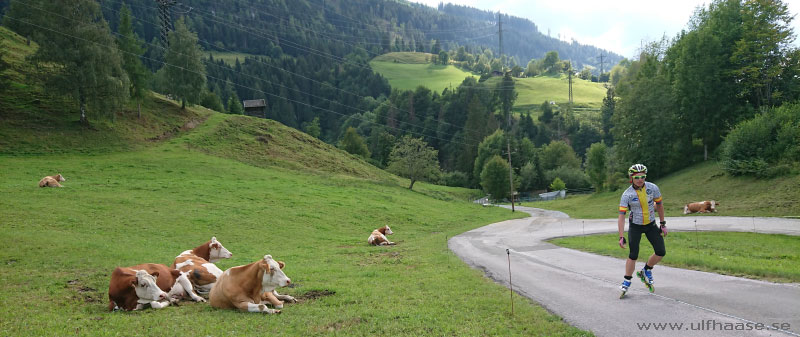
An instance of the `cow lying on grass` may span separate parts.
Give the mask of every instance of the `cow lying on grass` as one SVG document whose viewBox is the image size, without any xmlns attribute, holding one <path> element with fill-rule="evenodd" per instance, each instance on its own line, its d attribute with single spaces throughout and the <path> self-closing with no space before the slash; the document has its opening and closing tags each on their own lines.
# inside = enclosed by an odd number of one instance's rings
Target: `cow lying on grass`
<svg viewBox="0 0 800 337">
<path fill-rule="evenodd" d="M 395 243 L 388 240 L 386 235 L 391 235 L 393 233 L 389 226 L 387 225 L 374 230 L 371 234 L 368 239 L 368 243 L 372 245 L 395 245 Z"/>
<path fill-rule="evenodd" d="M 698 213 L 703 213 L 716 212 L 716 206 L 720 204 L 713 200 L 709 201 L 705 201 L 692 203 L 685 205 L 683 214 Z"/>
<path fill-rule="evenodd" d="M 217 267 L 214 262 L 232 257 L 232 253 L 225 248 L 214 236 L 211 240 L 191 250 L 186 250 L 176 257 L 172 267 L 186 273 L 195 290 L 200 294 L 207 296 L 219 277 L 222 275 L 222 270 Z"/>
<path fill-rule="evenodd" d="M 58 182 L 62 182 L 66 180 L 65 179 L 61 174 L 56 174 L 58 175 L 51 176 L 47 176 L 43 178 L 39 181 L 39 187 L 64 187 Z"/>
<path fill-rule="evenodd" d="M 212 307 L 223 309 L 237 309 L 248 312 L 257 312 L 269 314 L 280 313 L 283 303 L 278 299 L 295 302 L 293 297 L 286 295 L 280 295 L 274 290 L 279 287 L 285 287 L 291 283 L 290 279 L 285 275 L 282 269 L 285 265 L 283 262 L 274 260 L 271 255 L 266 255 L 262 259 L 247 265 L 228 268 L 217 280 L 209 295 L 209 301 Z M 276 309 L 266 307 L 267 302 L 273 305 Z"/>
<path fill-rule="evenodd" d="M 194 293 L 193 288 L 185 273 L 179 271 L 160 264 L 142 264 L 130 267 L 117 267 L 112 273 L 109 289 L 109 301 L 108 310 L 112 311 L 117 308 L 129 311 L 143 309 L 147 304 L 156 309 L 166 307 L 171 303 L 175 303 L 187 294 L 195 301 L 205 302 L 205 300 Z"/>
</svg>

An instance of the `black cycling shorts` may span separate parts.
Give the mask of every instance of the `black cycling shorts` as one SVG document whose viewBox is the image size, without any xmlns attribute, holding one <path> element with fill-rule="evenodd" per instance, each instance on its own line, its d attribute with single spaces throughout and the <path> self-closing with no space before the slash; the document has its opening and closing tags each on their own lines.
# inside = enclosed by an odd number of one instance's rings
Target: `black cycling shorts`
<svg viewBox="0 0 800 337">
<path fill-rule="evenodd" d="M 654 221 L 646 225 L 640 225 L 629 222 L 628 239 L 630 247 L 629 258 L 636 261 L 638 258 L 641 235 L 644 233 L 651 244 L 653 246 L 655 255 L 665 257 L 666 251 L 663 236 L 662 238 L 660 229 Z"/>
</svg>

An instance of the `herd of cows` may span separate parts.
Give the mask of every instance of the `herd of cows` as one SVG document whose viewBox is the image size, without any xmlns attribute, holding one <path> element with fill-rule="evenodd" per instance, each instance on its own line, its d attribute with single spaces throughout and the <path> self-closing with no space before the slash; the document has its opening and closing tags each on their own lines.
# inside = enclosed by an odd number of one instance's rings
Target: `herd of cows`
<svg viewBox="0 0 800 337">
<path fill-rule="evenodd" d="M 271 255 L 266 255 L 261 259 L 250 264 L 229 268 L 223 272 L 214 263 L 222 259 L 230 258 L 232 254 L 213 236 L 210 240 L 190 250 L 186 250 L 177 256 L 171 267 L 161 264 L 146 263 L 128 267 L 117 267 L 112 273 L 108 291 L 109 301 L 108 310 L 138 310 L 148 307 L 163 308 L 186 298 L 199 302 L 206 302 L 205 296 L 212 307 L 223 309 L 237 309 L 242 311 L 272 314 L 281 312 L 284 302 L 295 303 L 296 299 L 292 296 L 279 294 L 275 289 L 287 286 L 292 282 L 283 271 L 285 262 L 274 260 Z M 370 245 L 383 246 L 396 244 L 387 239 L 386 235 L 394 234 L 389 226 L 384 226 L 373 231 L 367 241 Z M 699 212 L 716 212 L 717 201 L 712 200 L 687 204 L 684 208 L 684 214 Z M 39 181 L 39 187 L 64 187 L 59 183 L 67 180 L 60 174 L 52 176 L 46 176 Z"/>
<path fill-rule="evenodd" d="M 214 263 L 222 259 L 229 258 L 233 255 L 213 236 L 211 240 L 191 250 L 186 250 L 176 257 L 172 267 L 160 264 L 142 264 L 129 267 L 117 267 L 112 273 L 109 289 L 109 311 L 118 310 L 139 310 L 147 307 L 162 308 L 188 297 L 195 301 L 202 302 L 207 301 L 197 293 L 207 296 L 212 307 L 224 309 L 237 309 L 248 312 L 279 313 L 285 301 L 296 302 L 295 297 L 279 294 L 275 289 L 289 285 L 291 281 L 283 271 L 285 262 L 274 260 L 271 255 L 265 255 L 262 259 L 246 265 L 229 268 L 223 272 Z"/>
<path fill-rule="evenodd" d="M 275 289 L 288 286 L 291 281 L 282 270 L 286 264 L 282 261 L 274 260 L 271 255 L 265 255 L 262 259 L 246 265 L 229 268 L 223 272 L 214 263 L 222 259 L 230 258 L 232 254 L 214 236 L 209 241 L 190 250 L 186 250 L 176 257 L 171 267 L 161 264 L 146 263 L 128 267 L 117 267 L 112 273 L 108 291 L 109 301 L 108 310 L 138 310 L 150 307 L 157 309 L 174 304 L 187 297 L 197 302 L 206 302 L 205 296 L 212 307 L 223 309 L 238 309 L 242 311 L 272 314 L 281 312 L 284 302 L 297 302 L 293 296 L 279 294 Z M 373 230 L 367 241 L 370 245 L 383 246 L 396 244 L 387 239 L 386 235 L 394 234 L 388 225 Z M 52 176 L 46 176 L 39 181 L 39 187 L 64 187 L 59 183 L 67 180 L 60 174 Z"/>
</svg>

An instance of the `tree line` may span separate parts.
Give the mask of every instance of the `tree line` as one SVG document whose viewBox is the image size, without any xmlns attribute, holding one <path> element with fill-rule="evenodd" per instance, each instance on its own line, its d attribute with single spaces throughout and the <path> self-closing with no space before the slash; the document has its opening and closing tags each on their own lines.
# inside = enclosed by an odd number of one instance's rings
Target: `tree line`
<svg viewBox="0 0 800 337">
<path fill-rule="evenodd" d="M 245 58 L 231 66 L 203 53 L 203 45 L 193 27 L 210 17 L 187 17 L 177 20 L 166 45 L 155 38 L 148 44 L 136 34 L 136 27 L 145 27 L 126 5 L 114 12 L 117 32 L 113 34 L 102 13 L 110 9 L 92 0 L 52 3 L 40 0 L 12 1 L 2 23 L 41 45 L 31 59 L 46 75 L 42 81 L 55 93 L 73 97 L 80 107 L 81 121 L 112 116 L 116 108 L 130 98 L 141 100 L 149 88 L 175 96 L 184 104 L 200 104 L 219 111 L 242 113 L 240 99 L 264 97 L 270 102 L 266 115 L 359 155 L 379 167 L 394 167 L 399 157 L 392 154 L 399 140 L 419 139 L 435 153 L 437 170 L 428 170 L 421 178 L 454 186 L 485 187 L 503 179 L 483 172 L 498 172 L 498 162 L 510 156 L 513 182 L 522 191 L 541 190 L 564 183 L 568 188 L 593 186 L 600 190 L 624 185 L 624 168 L 634 161 L 648 165 L 654 178 L 716 155 L 731 173 L 790 171 L 797 168 L 797 105 L 785 104 L 798 100 L 800 67 L 797 49 L 789 46 L 794 36 L 787 24 L 792 20 L 783 2 L 716 1 L 696 13 L 688 28 L 671 41 L 656 41 L 643 50 L 637 60 L 624 60 L 610 70 L 608 91 L 596 123 L 577 119 L 570 106 L 558 107 L 544 101 L 538 110 L 516 115 L 510 113 L 516 97 L 511 68 L 500 66 L 505 75 L 495 86 L 468 76 L 458 87 L 436 93 L 422 86 L 414 90 L 392 90 L 386 80 L 369 68 L 368 62 L 376 45 L 365 44 L 338 57 L 340 42 L 311 44 L 326 53 L 313 53 L 301 45 L 287 45 L 285 35 L 247 48 L 261 48 L 261 56 Z M 533 72 L 564 71 L 564 65 L 555 51 L 527 65 Z M 768 156 L 746 147 L 753 134 L 747 128 L 758 129 L 763 140 L 779 139 Z M 471 54 L 460 47 L 444 51 L 458 61 Z M 392 5 L 384 5 L 372 10 L 381 13 Z"/>
</svg>

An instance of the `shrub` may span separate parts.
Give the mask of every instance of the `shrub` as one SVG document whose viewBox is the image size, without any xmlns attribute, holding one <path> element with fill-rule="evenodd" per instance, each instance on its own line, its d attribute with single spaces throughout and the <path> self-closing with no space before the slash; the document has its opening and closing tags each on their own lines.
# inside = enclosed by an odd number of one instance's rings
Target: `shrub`
<svg viewBox="0 0 800 337">
<path fill-rule="evenodd" d="M 782 106 L 757 115 L 752 119 L 744 121 L 736 125 L 727 136 L 721 147 L 720 160 L 723 169 L 731 175 L 752 175 L 760 177 L 772 177 L 790 173 L 796 170 L 800 161 L 800 121 L 800 104 L 795 103 Z"/>
<path fill-rule="evenodd" d="M 469 187 L 469 178 L 467 174 L 463 172 L 459 171 L 453 171 L 451 172 L 443 172 L 441 175 L 440 185 L 441 184 L 448 186 L 457 187 Z"/>
<path fill-rule="evenodd" d="M 550 185 L 549 187 L 551 191 L 565 190 L 566 189 L 566 185 L 560 178 L 556 177 Z"/>
<path fill-rule="evenodd" d="M 556 178 L 560 178 L 566 185 L 573 189 L 592 187 L 583 171 L 578 168 L 562 166 L 555 169 L 549 170 L 544 173 L 545 181 L 552 181 Z"/>
</svg>

